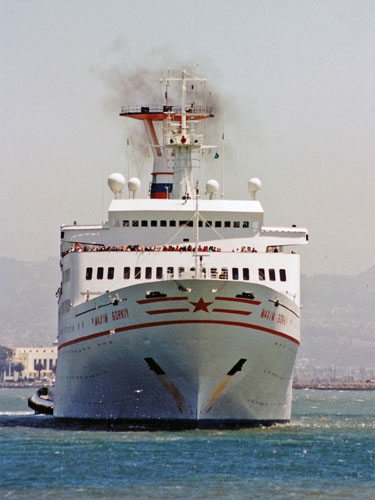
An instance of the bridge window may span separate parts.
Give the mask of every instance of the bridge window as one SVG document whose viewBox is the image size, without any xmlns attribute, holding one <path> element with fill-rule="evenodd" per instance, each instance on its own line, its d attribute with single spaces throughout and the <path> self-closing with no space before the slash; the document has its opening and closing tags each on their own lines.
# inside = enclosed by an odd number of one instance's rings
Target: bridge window
<svg viewBox="0 0 375 500">
<path fill-rule="evenodd" d="M 148 221 L 146 220 L 142 220 L 141 222 L 141 226 L 143 227 L 147 227 L 148 225 Z"/>
<path fill-rule="evenodd" d="M 231 221 L 225 221 L 224 223 L 224 227 L 226 228 L 230 228 L 231 226 Z"/>
<path fill-rule="evenodd" d="M 178 276 L 181 277 L 182 277 L 183 274 L 185 270 L 184 267 L 179 267 L 178 270 Z"/>
<path fill-rule="evenodd" d="M 132 226 L 134 227 L 138 227 L 139 225 L 139 221 L 137 220 L 133 220 L 132 222 Z"/>
<path fill-rule="evenodd" d="M 107 273 L 107 278 L 109 279 L 113 279 L 114 277 L 114 267 L 109 267 Z"/>
<path fill-rule="evenodd" d="M 238 221 L 234 221 L 233 226 L 235 228 L 239 228 L 240 226 L 240 222 Z"/>
<path fill-rule="evenodd" d="M 151 225 L 152 227 L 156 227 L 157 225 L 157 220 L 151 220 Z"/>
<path fill-rule="evenodd" d="M 239 278 L 239 273 L 238 268 L 232 268 L 232 279 L 234 280 L 238 280 Z"/>
<path fill-rule="evenodd" d="M 250 279 L 249 272 L 249 268 L 243 268 L 243 280 L 249 281 L 248 280 Z"/>
<path fill-rule="evenodd" d="M 152 268 L 150 267 L 146 267 L 145 272 L 145 279 L 151 279 L 152 277 Z"/>
<path fill-rule="evenodd" d="M 93 273 L 93 269 L 92 267 L 88 267 L 87 269 L 86 267 L 86 280 L 91 280 L 92 278 Z"/>
<path fill-rule="evenodd" d="M 215 227 L 221 228 L 222 224 L 222 222 L 220 221 L 215 221 Z"/>
<path fill-rule="evenodd" d="M 172 267 L 168 267 L 167 269 L 167 273 L 168 277 L 173 278 L 174 276 L 174 268 Z"/>
<path fill-rule="evenodd" d="M 123 220 L 123 227 L 129 227 L 129 220 Z"/>
<path fill-rule="evenodd" d="M 104 272 L 104 268 L 102 267 L 98 267 L 97 270 L 97 279 L 99 280 L 103 279 Z"/>
<path fill-rule="evenodd" d="M 124 279 L 130 279 L 130 267 L 124 267 L 123 276 Z"/>
<path fill-rule="evenodd" d="M 208 227 L 212 227 L 212 221 L 206 221 L 205 226 Z"/>
<path fill-rule="evenodd" d="M 276 279 L 275 269 L 269 269 L 269 277 L 270 281 L 275 281 Z"/>
<path fill-rule="evenodd" d="M 263 268 L 259 268 L 258 271 L 258 276 L 260 281 L 264 281 L 265 279 L 265 269 Z"/>
<path fill-rule="evenodd" d="M 135 267 L 134 276 L 135 279 L 140 279 L 141 277 L 141 267 Z"/>
<path fill-rule="evenodd" d="M 156 270 L 156 279 L 162 279 L 163 275 L 163 268 L 161 267 L 157 267 Z"/>
<path fill-rule="evenodd" d="M 280 277 L 280 281 L 284 281 L 285 282 L 287 280 L 286 275 L 286 270 L 284 269 L 280 269 L 279 272 Z"/>
<path fill-rule="evenodd" d="M 160 226 L 162 227 L 166 227 L 167 225 L 167 221 L 165 220 L 161 220 L 160 222 Z"/>
<path fill-rule="evenodd" d="M 210 270 L 211 278 L 215 278 L 213 279 L 217 278 L 217 272 L 218 274 L 217 268 L 211 268 Z"/>
<path fill-rule="evenodd" d="M 249 222 L 247 221 L 243 221 L 242 226 L 244 228 L 249 228 Z"/>
<path fill-rule="evenodd" d="M 170 227 L 176 227 L 176 220 L 170 220 L 169 223 Z"/>
<path fill-rule="evenodd" d="M 228 269 L 226 268 L 222 268 L 221 271 L 219 278 L 220 279 L 228 279 Z"/>
</svg>

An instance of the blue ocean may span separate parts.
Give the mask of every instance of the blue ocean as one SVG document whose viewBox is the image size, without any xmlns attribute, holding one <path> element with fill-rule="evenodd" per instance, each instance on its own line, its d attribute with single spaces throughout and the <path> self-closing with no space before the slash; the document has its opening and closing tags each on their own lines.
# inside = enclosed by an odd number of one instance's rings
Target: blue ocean
<svg viewBox="0 0 375 500">
<path fill-rule="evenodd" d="M 0 389 L 0 498 L 19 499 L 266 499 L 375 499 L 375 391 L 328 391 L 300 390 L 294 391 L 292 424 L 265 428 L 221 431 L 201 430 L 179 432 L 109 431 L 86 429 L 61 428 L 53 423 L 52 417 L 34 416 L 27 406 L 27 398 L 34 389 Z"/>
</svg>

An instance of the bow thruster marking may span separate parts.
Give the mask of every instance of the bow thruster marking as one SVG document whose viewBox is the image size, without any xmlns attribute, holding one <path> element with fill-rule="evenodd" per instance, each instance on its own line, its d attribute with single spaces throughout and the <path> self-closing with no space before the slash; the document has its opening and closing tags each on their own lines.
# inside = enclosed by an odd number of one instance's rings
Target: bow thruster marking
<svg viewBox="0 0 375 500">
<path fill-rule="evenodd" d="M 245 358 L 241 358 L 228 372 L 224 378 L 219 384 L 216 388 L 210 399 L 206 412 L 209 413 L 214 403 L 221 395 L 223 391 L 233 375 L 242 370 L 242 367 L 247 360 Z"/>
</svg>

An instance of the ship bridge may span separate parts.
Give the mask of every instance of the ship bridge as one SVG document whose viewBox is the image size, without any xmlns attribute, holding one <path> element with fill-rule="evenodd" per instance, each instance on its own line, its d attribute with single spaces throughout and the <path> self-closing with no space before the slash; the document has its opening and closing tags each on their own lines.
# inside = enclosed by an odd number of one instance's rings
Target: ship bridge
<svg viewBox="0 0 375 500">
<path fill-rule="evenodd" d="M 213 110 L 212 108 L 207 108 L 200 106 L 185 106 L 185 113 L 183 113 L 181 107 L 169 105 L 136 105 L 134 106 L 123 106 L 121 109 L 120 116 L 132 118 L 140 120 L 162 121 L 171 118 L 176 121 L 181 121 L 182 115 L 185 114 L 187 120 L 200 120 L 214 117 Z"/>
</svg>

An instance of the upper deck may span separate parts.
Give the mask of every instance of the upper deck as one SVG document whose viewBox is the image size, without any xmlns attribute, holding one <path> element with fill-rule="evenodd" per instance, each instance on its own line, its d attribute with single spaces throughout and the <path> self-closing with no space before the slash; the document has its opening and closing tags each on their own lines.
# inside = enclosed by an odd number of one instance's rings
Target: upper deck
<svg viewBox="0 0 375 500">
<path fill-rule="evenodd" d="M 123 106 L 121 109 L 120 116 L 133 118 L 144 121 L 142 120 L 162 121 L 171 118 L 174 120 L 181 121 L 183 115 L 181 106 L 167 105 L 160 106 L 150 105 L 135 105 L 131 106 Z M 214 117 L 212 108 L 201 106 L 186 106 L 185 109 L 186 120 L 199 120 Z"/>
<path fill-rule="evenodd" d="M 108 224 L 102 225 L 63 225 L 61 231 L 62 253 L 77 242 L 84 245 L 100 245 L 105 247 L 152 246 L 179 245 L 196 245 L 198 236 L 200 245 L 214 246 L 223 251 L 231 252 L 243 247 L 250 247 L 258 252 L 264 252 L 276 249 L 281 252 L 283 246 L 307 244 L 308 236 L 306 228 L 286 227 L 263 227 L 263 208 L 258 200 L 199 200 L 199 212 L 197 217 L 196 200 L 166 199 L 162 200 L 154 199 L 115 199 L 110 203 Z"/>
</svg>

